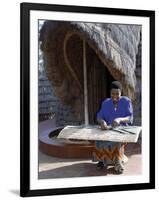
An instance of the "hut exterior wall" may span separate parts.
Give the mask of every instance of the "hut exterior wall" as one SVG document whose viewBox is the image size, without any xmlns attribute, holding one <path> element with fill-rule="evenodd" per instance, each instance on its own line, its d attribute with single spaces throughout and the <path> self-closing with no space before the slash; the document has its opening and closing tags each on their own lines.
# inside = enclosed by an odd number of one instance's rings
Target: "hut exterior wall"
<svg viewBox="0 0 159 200">
<path fill-rule="evenodd" d="M 39 113 L 39 121 L 47 120 L 50 119 L 55 118 L 56 120 L 56 125 L 59 126 L 63 126 L 69 124 L 70 124 L 72 125 L 80 123 L 77 120 L 75 116 L 75 114 L 72 109 L 71 107 L 72 106 L 64 105 L 61 103 L 59 98 L 54 94 L 54 89 L 44 73 L 42 74 L 40 74 L 39 78 L 38 91 L 39 89 L 38 95 Z"/>
<path fill-rule="evenodd" d="M 138 53 L 136 57 L 136 69 L 135 71 L 137 83 L 136 84 L 136 101 L 134 105 L 134 124 L 137 125 L 141 125 L 141 110 L 142 104 L 141 106 L 142 99 L 142 95 L 141 97 L 142 92 L 141 90 L 142 86 L 141 81 L 142 80 L 141 73 L 142 73 L 141 70 L 142 69 L 141 62 L 141 56 L 142 58 L 141 54 L 142 54 L 141 50 L 142 42 L 140 37 L 140 42 L 138 46 Z"/>
</svg>

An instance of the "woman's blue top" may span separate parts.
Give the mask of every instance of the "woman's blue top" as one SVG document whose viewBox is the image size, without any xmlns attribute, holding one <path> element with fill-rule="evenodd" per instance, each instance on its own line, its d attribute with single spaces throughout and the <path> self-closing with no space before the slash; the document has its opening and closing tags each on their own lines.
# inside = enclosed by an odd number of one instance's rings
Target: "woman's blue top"
<svg viewBox="0 0 159 200">
<path fill-rule="evenodd" d="M 97 114 L 97 120 L 102 119 L 106 121 L 107 125 L 112 125 L 112 123 L 114 120 L 114 119 L 122 117 L 130 117 L 130 122 L 128 123 L 121 123 L 121 125 L 127 125 L 127 124 L 131 125 L 133 121 L 133 109 L 131 101 L 128 97 L 124 96 L 121 96 L 119 99 L 117 106 L 118 107 L 115 107 L 113 102 L 112 98 L 108 98 L 102 102 L 101 108 Z"/>
</svg>

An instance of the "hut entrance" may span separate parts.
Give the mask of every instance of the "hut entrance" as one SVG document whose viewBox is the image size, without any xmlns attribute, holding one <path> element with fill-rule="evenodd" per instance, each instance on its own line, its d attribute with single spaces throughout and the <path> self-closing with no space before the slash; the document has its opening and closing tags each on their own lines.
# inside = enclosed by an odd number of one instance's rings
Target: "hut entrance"
<svg viewBox="0 0 159 200">
<path fill-rule="evenodd" d="M 77 35 L 73 34 L 68 40 L 67 43 L 66 54 L 69 61 L 70 66 L 72 67 L 76 75 L 76 77 L 74 77 L 81 81 L 79 82 L 82 84 L 84 97 L 84 117 L 85 125 L 92 124 L 90 125 L 96 124 L 96 114 L 99 109 L 101 105 L 101 102 L 106 98 L 110 96 L 110 85 L 111 83 L 114 79 L 110 73 L 107 69 L 107 68 L 101 61 L 98 57 L 94 50 L 90 47 L 88 43 Z"/>
<path fill-rule="evenodd" d="M 87 43 L 87 51 L 86 55 L 87 61 L 87 74 L 88 98 L 88 102 L 89 124 L 95 124 L 96 122 L 96 114 L 97 112 L 100 108 L 102 101 L 106 98 L 110 97 L 110 85 L 111 83 L 114 79 L 110 73 L 107 69 L 107 67 L 103 64 L 94 51 Z"/>
</svg>

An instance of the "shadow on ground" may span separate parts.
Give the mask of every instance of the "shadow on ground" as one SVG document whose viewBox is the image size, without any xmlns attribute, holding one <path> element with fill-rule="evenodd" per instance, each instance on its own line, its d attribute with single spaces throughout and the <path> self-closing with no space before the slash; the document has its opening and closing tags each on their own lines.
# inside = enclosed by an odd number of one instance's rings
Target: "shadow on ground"
<svg viewBox="0 0 159 200">
<path fill-rule="evenodd" d="M 70 177 L 70 173 L 71 175 L 71 177 L 77 177 L 94 176 L 102 176 L 107 175 L 107 171 L 106 168 L 99 170 L 96 168 L 96 164 L 90 163 L 75 163 L 77 164 L 72 164 L 68 166 L 59 167 L 57 168 L 46 171 L 43 171 L 39 173 L 39 178 L 48 178 L 52 177 L 57 178 L 65 178 Z"/>
</svg>

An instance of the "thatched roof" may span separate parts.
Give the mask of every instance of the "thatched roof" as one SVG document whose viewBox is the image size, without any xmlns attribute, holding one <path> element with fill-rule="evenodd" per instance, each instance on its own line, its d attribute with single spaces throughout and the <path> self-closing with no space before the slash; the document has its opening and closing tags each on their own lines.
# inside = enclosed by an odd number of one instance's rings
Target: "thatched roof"
<svg viewBox="0 0 159 200">
<path fill-rule="evenodd" d="M 133 99 L 135 95 L 136 78 L 135 74 L 136 62 L 136 55 L 138 50 L 138 46 L 140 38 L 141 26 L 133 25 L 109 24 L 94 23 L 72 22 L 64 22 L 46 21 L 43 26 L 40 34 L 41 48 L 44 53 L 46 66 L 46 73 L 49 79 L 53 84 L 55 92 L 60 98 L 64 102 L 69 104 L 72 103 L 71 99 L 75 99 L 74 104 L 76 104 L 76 110 L 80 101 L 81 105 L 81 98 L 83 98 L 83 85 L 82 52 L 82 41 L 85 40 L 89 46 L 93 49 L 97 56 L 106 67 L 115 80 L 121 81 L 123 85 L 123 93 Z M 78 47 L 81 51 L 74 51 Z M 80 111 L 83 105 L 78 107 Z"/>
</svg>

